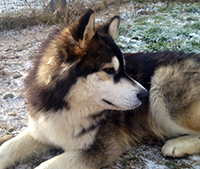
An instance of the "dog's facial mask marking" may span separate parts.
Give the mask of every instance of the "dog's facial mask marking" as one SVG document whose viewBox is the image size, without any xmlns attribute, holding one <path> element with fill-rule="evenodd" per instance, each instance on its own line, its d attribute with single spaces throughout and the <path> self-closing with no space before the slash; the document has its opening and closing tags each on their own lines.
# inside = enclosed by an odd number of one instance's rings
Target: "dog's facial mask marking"
<svg viewBox="0 0 200 169">
<path fill-rule="evenodd" d="M 117 73 L 118 73 L 120 64 L 117 58 L 114 56 L 112 59 L 111 63 L 108 63 L 103 66 L 102 71 L 105 73 L 101 73 L 102 77 L 103 80 L 105 76 L 109 75 L 113 75 Z"/>
<path fill-rule="evenodd" d="M 120 63 L 118 59 L 114 56 L 110 63 L 106 63 L 99 71 L 90 74 L 85 78 L 80 78 L 75 86 L 74 91 L 79 91 L 76 97 L 74 92 L 70 100 L 72 102 L 76 101 L 87 104 L 91 104 L 91 107 L 94 106 L 93 110 L 102 110 L 106 109 L 127 110 L 137 108 L 142 102 L 140 97 L 142 92 L 146 98 L 148 93 L 140 84 L 129 77 L 120 69 Z M 119 80 L 116 84 L 115 80 L 115 76 L 120 76 Z M 80 94 L 78 94 L 81 93 L 81 97 Z M 145 95 L 146 92 L 146 97 Z"/>
</svg>

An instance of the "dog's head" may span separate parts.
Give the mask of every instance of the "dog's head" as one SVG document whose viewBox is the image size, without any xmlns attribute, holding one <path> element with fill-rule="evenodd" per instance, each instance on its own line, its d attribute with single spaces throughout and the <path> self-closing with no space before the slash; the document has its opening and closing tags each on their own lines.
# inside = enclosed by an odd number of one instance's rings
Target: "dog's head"
<svg viewBox="0 0 200 169">
<path fill-rule="evenodd" d="M 125 66 L 124 60 L 121 51 L 114 41 L 116 36 L 120 20 L 119 16 L 112 17 L 109 21 L 102 25 L 95 26 L 94 13 L 90 8 L 86 13 L 69 26 L 49 37 L 39 56 L 34 69 L 27 79 L 27 86 L 30 96 L 29 101 L 38 100 L 38 103 L 31 103 L 40 107 L 38 108 L 48 110 L 52 109 L 57 110 L 66 107 L 69 109 L 73 107 L 86 105 L 95 111 L 107 109 L 127 110 L 135 108 L 141 104 L 143 99 L 148 96 L 148 92 L 137 82 L 132 79 L 126 74 L 124 66 Z M 33 83 L 36 84 L 38 92 L 34 91 Z M 34 100 L 33 95 L 38 98 Z"/>
</svg>

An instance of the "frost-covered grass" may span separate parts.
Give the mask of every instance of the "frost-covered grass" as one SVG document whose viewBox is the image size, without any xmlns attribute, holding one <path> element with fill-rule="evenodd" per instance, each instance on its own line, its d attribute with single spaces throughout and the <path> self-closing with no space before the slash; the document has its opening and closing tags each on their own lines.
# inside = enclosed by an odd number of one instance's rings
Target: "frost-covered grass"
<svg viewBox="0 0 200 169">
<path fill-rule="evenodd" d="M 175 50 L 182 50 L 186 52 L 193 52 L 200 53 L 200 2 L 192 4 L 171 4 L 168 8 L 166 3 L 158 3 L 153 5 L 151 4 L 147 5 L 146 9 L 136 11 L 135 9 L 131 9 L 131 5 L 125 9 L 120 10 L 122 21 L 119 31 L 118 38 L 118 44 L 124 52 L 152 51 Z"/>
</svg>

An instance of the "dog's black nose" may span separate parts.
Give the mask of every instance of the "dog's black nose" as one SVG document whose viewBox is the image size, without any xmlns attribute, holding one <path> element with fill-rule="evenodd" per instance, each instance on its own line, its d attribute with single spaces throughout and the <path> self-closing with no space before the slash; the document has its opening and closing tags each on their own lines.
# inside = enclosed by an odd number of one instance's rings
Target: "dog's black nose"
<svg viewBox="0 0 200 169">
<path fill-rule="evenodd" d="M 149 93 L 148 92 L 144 90 L 144 91 L 139 92 L 137 95 L 138 99 L 142 102 L 143 102 L 148 99 L 149 95 Z"/>
</svg>

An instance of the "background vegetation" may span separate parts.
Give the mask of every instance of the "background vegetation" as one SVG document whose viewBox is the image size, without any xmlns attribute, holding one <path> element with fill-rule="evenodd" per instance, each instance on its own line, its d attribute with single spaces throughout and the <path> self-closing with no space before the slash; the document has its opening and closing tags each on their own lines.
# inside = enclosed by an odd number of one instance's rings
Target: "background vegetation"
<svg viewBox="0 0 200 169">
<path fill-rule="evenodd" d="M 165 3 L 147 4 L 146 8 L 137 9 L 135 14 L 131 9 L 125 11 L 121 10 L 120 15 L 124 22 L 121 23 L 119 31 L 117 40 L 120 47 L 124 52 L 153 51 L 160 51 L 167 50 L 176 51 L 180 51 L 200 53 L 200 2 L 196 3 L 174 3 L 169 6 Z M 127 9 L 131 7 L 127 7 Z"/>
<path fill-rule="evenodd" d="M 95 11 L 99 11 L 104 9 L 109 8 L 114 6 L 116 8 L 115 13 L 118 13 L 120 5 L 128 2 L 132 2 L 133 8 L 137 7 L 146 9 L 148 3 L 166 2 L 166 10 L 171 8 L 175 3 L 194 3 L 200 0 L 89 0 L 91 1 L 83 0 L 42 0 L 34 1 L 38 3 L 40 7 L 36 6 L 33 1 L 28 0 L 24 0 L 25 2 L 25 7 L 19 10 L 11 11 L 6 5 L 12 0 L 1 0 L 0 5 L 5 8 L 3 13 L 0 13 L 0 31 L 14 29 L 26 28 L 27 26 L 31 26 L 40 24 L 53 25 L 51 24 L 61 25 L 65 25 L 70 22 L 75 18 L 83 13 L 85 9 L 89 7 L 94 9 Z"/>
<path fill-rule="evenodd" d="M 35 25 L 56 25 L 60 27 L 73 21 L 76 17 L 81 15 L 85 10 L 87 8 L 93 8 L 96 12 L 107 11 L 108 16 L 104 17 L 110 17 L 109 15 L 120 14 L 122 20 L 117 40 L 119 45 L 124 52 L 145 51 L 179 50 L 183 50 L 187 52 L 193 52 L 200 53 L 200 4 L 199 0 L 98 0 L 100 1 L 93 0 L 89 1 L 85 0 L 84 1 L 78 0 L 40 0 L 36 1 L 30 0 L 24 0 L 25 6 L 19 10 L 8 10 L 5 6 L 4 13 L 0 14 L 0 31 L 14 29 L 20 29 Z M 8 3 L 10 0 L 2 0 L 0 6 L 6 5 L 4 1 Z M 122 6 L 126 6 L 126 9 L 123 9 Z"/>
</svg>

